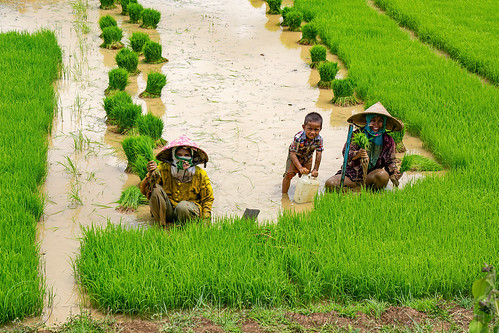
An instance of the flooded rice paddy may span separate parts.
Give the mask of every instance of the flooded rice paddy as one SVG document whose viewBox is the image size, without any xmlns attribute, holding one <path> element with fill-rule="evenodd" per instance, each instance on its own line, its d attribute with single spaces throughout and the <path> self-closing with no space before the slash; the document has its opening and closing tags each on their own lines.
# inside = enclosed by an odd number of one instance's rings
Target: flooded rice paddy
<svg viewBox="0 0 499 333">
<path fill-rule="evenodd" d="M 72 263 L 78 252 L 80 228 L 94 224 L 122 223 L 133 226 L 153 223 L 146 207 L 129 216 L 115 211 L 117 201 L 124 187 L 138 184 L 138 177 L 124 172 L 127 163 L 120 144 L 123 138 L 106 126 L 102 102 L 108 83 L 108 71 L 116 66 L 114 57 L 118 51 L 98 48 L 102 42 L 98 22 L 100 16 L 112 14 L 124 32 L 123 43 L 135 31 L 143 31 L 163 46 L 163 54 L 170 62 L 157 65 L 139 64 L 140 74 L 131 78 L 126 90 L 143 109 L 161 117 L 165 124 L 163 139 L 172 140 L 185 133 L 194 140 L 209 154 L 210 160 L 206 169 L 212 181 L 215 197 L 213 216 L 241 216 L 245 208 L 260 209 L 259 221 L 275 220 L 282 209 L 308 210 L 313 204 L 293 204 L 292 197 L 296 180 L 292 182 L 289 198 L 281 196 L 281 184 L 288 147 L 294 134 L 300 131 L 305 114 L 314 110 L 323 116 L 324 152 L 318 178 L 322 184 L 339 169 L 342 161 L 341 150 L 346 138 L 348 116 L 363 110 L 362 104 L 352 107 L 336 107 L 331 104 L 332 91 L 318 89 L 319 74 L 309 67 L 309 46 L 298 45 L 301 33 L 287 31 L 279 26 L 279 16 L 267 15 L 264 0 L 193 0 L 189 1 L 161 0 L 140 1 L 144 6 L 160 10 L 162 17 L 157 30 L 146 30 L 127 22 L 128 17 L 120 15 L 120 9 L 100 11 L 98 1 L 32 1 L 0 0 L 0 31 L 50 29 L 55 31 L 63 53 L 62 78 L 57 82 L 58 106 L 53 126 L 48 159 L 48 174 L 44 189 L 47 199 L 45 215 L 39 226 L 39 238 L 43 258 L 42 269 L 51 292 L 42 318 L 49 325 L 64 322 L 70 314 L 79 313 L 83 305 L 73 274 Z M 147 74 L 151 69 L 167 74 L 167 83 L 160 98 L 144 100 L 137 95 L 145 90 Z M 427 155 L 417 138 L 406 138 L 405 143 L 410 152 Z M 347 77 L 347 71 L 341 66 L 339 77 Z M 404 175 L 405 182 L 421 175 Z M 338 61 L 336 56 L 329 54 L 328 59 Z"/>
</svg>

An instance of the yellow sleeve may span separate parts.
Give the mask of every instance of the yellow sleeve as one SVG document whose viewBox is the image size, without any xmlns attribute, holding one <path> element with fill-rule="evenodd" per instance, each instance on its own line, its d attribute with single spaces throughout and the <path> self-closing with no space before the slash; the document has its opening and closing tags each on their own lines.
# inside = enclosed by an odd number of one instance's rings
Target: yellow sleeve
<svg viewBox="0 0 499 333">
<path fill-rule="evenodd" d="M 214 196 L 213 191 L 210 180 L 205 170 L 201 169 L 201 185 L 200 194 L 201 216 L 203 218 L 210 218 L 211 216 L 212 205 L 214 200 Z"/>
</svg>

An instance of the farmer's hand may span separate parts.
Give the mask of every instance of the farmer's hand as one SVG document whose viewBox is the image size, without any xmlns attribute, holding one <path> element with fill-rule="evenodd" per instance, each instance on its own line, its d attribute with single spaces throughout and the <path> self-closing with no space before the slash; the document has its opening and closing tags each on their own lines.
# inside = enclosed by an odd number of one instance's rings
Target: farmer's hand
<svg viewBox="0 0 499 333">
<path fill-rule="evenodd" d="M 393 173 L 390 178 L 396 178 L 394 179 L 398 180 L 400 179 L 402 175 L 399 171 L 398 169 L 395 169 Z"/>
<path fill-rule="evenodd" d="M 156 170 L 157 166 L 156 162 L 154 161 L 149 161 L 147 164 L 147 171 L 150 173 L 154 172 Z"/>
<path fill-rule="evenodd" d="M 318 171 L 316 170 L 312 170 L 311 175 L 313 177 L 317 177 L 318 175 Z"/>
<path fill-rule="evenodd" d="M 358 153 L 357 156 L 357 158 L 368 158 L 368 154 L 366 150 L 361 148 Z"/>
<path fill-rule="evenodd" d="M 310 171 L 306 168 L 302 166 L 303 167 L 299 168 L 300 175 L 301 174 L 308 174 L 309 172 Z"/>
</svg>

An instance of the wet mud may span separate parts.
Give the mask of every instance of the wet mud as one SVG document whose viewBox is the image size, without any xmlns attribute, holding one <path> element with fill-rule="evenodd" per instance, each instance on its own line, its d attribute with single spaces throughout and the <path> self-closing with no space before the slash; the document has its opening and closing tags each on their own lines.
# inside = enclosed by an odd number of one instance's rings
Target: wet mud
<svg viewBox="0 0 499 333">
<path fill-rule="evenodd" d="M 292 181 L 289 197 L 281 195 L 281 183 L 289 144 L 301 127 L 305 115 L 312 110 L 320 113 L 324 120 L 322 133 L 325 148 L 318 178 L 321 184 L 340 168 L 342 161 L 341 150 L 347 137 L 347 117 L 364 109 L 362 104 L 350 107 L 337 107 L 331 104 L 332 91 L 317 88 L 318 72 L 309 68 L 309 46 L 298 45 L 302 33 L 290 32 L 279 26 L 279 16 L 266 14 L 266 3 L 262 0 L 192 0 L 188 2 L 151 0 L 143 2 L 143 6 L 158 9 L 163 15 L 157 29 L 149 30 L 127 22 L 128 17 L 120 15 L 121 9 L 100 10 L 98 0 L 88 1 L 85 18 L 67 1 L 42 1 L 0 0 L 0 31 L 21 30 L 33 31 L 43 28 L 54 30 L 63 51 L 63 73 L 56 85 L 59 96 L 48 159 L 48 174 L 44 190 L 48 198 L 44 218 L 40 221 L 38 236 L 42 253 L 42 269 L 51 294 L 41 319 L 49 326 L 66 321 L 69 315 L 79 313 L 85 303 L 76 287 L 72 263 L 77 256 L 81 229 L 94 225 L 103 226 L 109 223 L 122 223 L 133 227 L 151 225 L 152 221 L 147 207 L 142 207 L 134 214 L 121 214 L 115 210 L 121 191 L 130 185 L 138 185 L 139 177 L 124 172 L 127 163 L 120 144 L 123 138 L 106 125 L 102 102 L 108 83 L 108 71 L 116 66 L 114 57 L 118 51 L 99 48 L 101 42 L 98 20 L 101 15 L 113 15 L 124 32 L 124 45 L 134 30 L 144 32 L 163 46 L 163 56 L 169 59 L 168 63 L 152 65 L 139 63 L 140 74 L 131 78 L 126 90 L 144 111 L 162 117 L 165 125 L 163 138 L 170 141 L 185 133 L 195 141 L 209 154 L 210 161 L 206 169 L 211 179 L 215 195 L 213 214 L 215 219 L 224 216 L 241 216 L 245 208 L 260 209 L 259 221 L 275 221 L 283 209 L 302 211 L 313 209 L 313 204 L 295 204 L 292 200 L 296 179 Z M 155 70 L 167 75 L 167 83 L 160 98 L 143 100 L 137 96 L 145 89 L 148 72 Z M 404 143 L 408 149 L 424 154 L 417 140 L 411 139 Z M 348 76 L 345 67 L 340 63 L 339 78 Z M 84 24 L 90 29 L 86 35 L 81 31 Z M 334 55 L 329 54 L 328 59 L 338 61 Z"/>
</svg>

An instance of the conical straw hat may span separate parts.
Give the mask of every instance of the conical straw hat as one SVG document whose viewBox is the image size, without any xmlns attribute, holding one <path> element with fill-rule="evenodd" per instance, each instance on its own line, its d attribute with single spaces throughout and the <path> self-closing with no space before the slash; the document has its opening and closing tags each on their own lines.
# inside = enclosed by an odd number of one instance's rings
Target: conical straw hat
<svg viewBox="0 0 499 333">
<path fill-rule="evenodd" d="M 386 124 L 385 128 L 389 131 L 398 131 L 402 130 L 404 126 L 403 123 L 392 116 L 389 113 L 381 103 L 377 101 L 377 103 L 373 105 L 364 111 L 357 114 L 353 115 L 347 119 L 347 122 L 352 123 L 360 127 L 366 127 L 366 114 L 377 114 L 382 115 L 386 117 Z"/>
<path fill-rule="evenodd" d="M 159 161 L 173 163 L 173 148 L 178 147 L 189 147 L 193 149 L 193 164 L 195 165 L 199 164 L 204 163 L 205 167 L 208 160 L 208 156 L 205 151 L 202 150 L 194 141 L 189 138 L 184 134 L 171 142 L 158 153 L 156 157 Z"/>
</svg>

